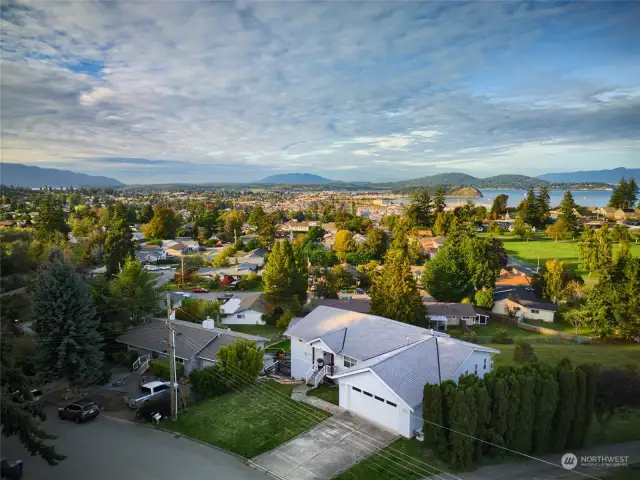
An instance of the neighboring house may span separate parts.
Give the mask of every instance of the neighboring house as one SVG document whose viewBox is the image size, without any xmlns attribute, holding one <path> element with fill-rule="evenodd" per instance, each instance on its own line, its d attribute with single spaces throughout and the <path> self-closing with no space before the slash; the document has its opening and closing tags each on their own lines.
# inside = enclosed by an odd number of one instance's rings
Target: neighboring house
<svg viewBox="0 0 640 480">
<path fill-rule="evenodd" d="M 418 241 L 421 247 L 422 253 L 432 257 L 443 247 L 446 242 L 446 237 L 442 236 L 435 237 L 419 237 Z"/>
<path fill-rule="evenodd" d="M 137 259 L 142 263 L 155 263 L 159 260 L 163 260 L 167 258 L 167 252 L 161 248 L 155 247 L 142 247 L 141 249 L 136 251 Z"/>
<path fill-rule="evenodd" d="M 318 221 L 300 221 L 293 219 L 279 226 L 282 232 L 308 232 L 310 227 L 317 226 L 319 227 L 322 224 Z"/>
<path fill-rule="evenodd" d="M 222 278 L 226 276 L 233 277 L 243 277 L 252 274 L 257 273 L 258 269 L 257 265 L 250 263 L 239 263 L 238 265 L 234 265 L 227 267 L 218 268 L 206 267 L 201 267 L 198 273 L 200 276 L 207 277 L 213 277 L 218 276 Z"/>
<path fill-rule="evenodd" d="M 477 309 L 471 304 L 436 302 L 425 302 L 427 313 L 432 323 L 433 327 L 442 330 L 446 330 L 448 326 L 457 326 L 463 323 L 468 326 L 476 324 L 483 325 L 487 323 L 489 316 L 488 314 Z"/>
<path fill-rule="evenodd" d="M 175 331 L 175 348 L 176 362 L 184 365 L 186 374 L 195 369 L 209 367 L 216 363 L 218 350 L 223 346 L 235 343 L 240 338 L 255 341 L 258 347 L 264 347 L 264 343 L 269 339 L 216 328 L 207 328 L 203 325 L 173 319 L 172 324 Z M 167 331 L 165 319 L 152 319 L 149 323 L 141 325 L 118 337 L 115 341 L 127 345 L 129 351 L 135 351 L 140 356 L 149 355 L 153 358 L 164 357 L 168 356 L 167 345 Z"/>
<path fill-rule="evenodd" d="M 615 215 L 617 209 L 614 207 L 601 207 L 596 212 L 598 216 L 602 216 L 605 218 L 609 218 L 614 219 Z"/>
<path fill-rule="evenodd" d="M 182 239 L 176 240 L 164 240 L 162 246 L 165 251 L 167 255 L 176 256 L 181 256 L 185 254 L 199 252 L 199 247 L 198 242 L 193 240 L 180 238 Z"/>
<path fill-rule="evenodd" d="M 630 220 L 635 218 L 636 217 L 636 213 L 635 209 L 631 208 L 627 208 L 623 209 L 617 209 L 614 214 L 614 218 L 619 221 L 622 220 Z"/>
<path fill-rule="evenodd" d="M 342 299 L 312 299 L 310 302 L 311 309 L 313 309 L 321 306 L 337 308 L 344 310 L 352 311 L 362 313 L 370 313 L 370 299 L 366 298 L 344 298 Z"/>
<path fill-rule="evenodd" d="M 272 313 L 273 309 L 266 302 L 262 293 L 248 294 L 240 298 L 232 298 L 228 300 L 222 305 L 222 309 L 225 316 L 222 321 L 223 324 L 235 325 L 238 324 L 263 325 L 266 323 L 262 318 L 263 315 Z"/>
<path fill-rule="evenodd" d="M 497 288 L 494 294 L 494 306 L 491 312 L 507 315 L 509 311 L 513 312 L 520 322 L 526 318 L 540 320 L 547 322 L 554 322 L 557 309 L 555 304 L 539 300 L 535 294 L 532 288 L 521 286 L 509 286 Z"/>
<path fill-rule="evenodd" d="M 481 378 L 492 369 L 491 356 L 500 352 L 494 349 L 457 340 L 445 334 L 381 317 L 322 306 L 292 324 L 284 334 L 291 339 L 291 372 L 293 378 L 306 380 L 315 384 L 324 378 L 332 380 L 338 385 L 340 406 L 405 437 L 411 438 L 416 430 L 422 427 L 422 401 L 424 385 L 428 383 L 437 384 L 449 379 L 456 381 L 461 375 L 475 373 Z"/>
<path fill-rule="evenodd" d="M 353 235 L 352 238 L 356 245 L 361 245 L 365 243 L 368 236 L 357 233 Z"/>
</svg>

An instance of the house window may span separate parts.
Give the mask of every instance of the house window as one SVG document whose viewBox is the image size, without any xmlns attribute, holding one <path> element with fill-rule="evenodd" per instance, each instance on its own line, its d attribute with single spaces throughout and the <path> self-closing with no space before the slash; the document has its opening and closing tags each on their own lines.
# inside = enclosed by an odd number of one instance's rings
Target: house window
<svg viewBox="0 0 640 480">
<path fill-rule="evenodd" d="M 374 396 L 375 399 L 384 403 L 386 401 L 382 398 L 377 396 Z"/>
<path fill-rule="evenodd" d="M 477 375 L 478 371 L 478 366 L 479 365 L 475 364 L 475 372 Z"/>
<path fill-rule="evenodd" d="M 352 389 L 357 392 L 361 392 L 361 389 L 354 386 L 352 386 Z"/>
<path fill-rule="evenodd" d="M 245 317 L 245 315 L 243 314 L 238 314 L 237 313 L 236 318 L 240 319 L 244 319 Z"/>
<path fill-rule="evenodd" d="M 358 362 L 358 360 L 352 358 L 347 356 L 344 356 L 343 359 L 343 363 L 345 368 L 349 368 L 356 365 Z"/>
<path fill-rule="evenodd" d="M 395 403 L 388 401 L 386 401 L 387 404 L 393 407 L 396 407 L 397 405 Z"/>
<path fill-rule="evenodd" d="M 367 396 L 372 397 L 374 396 L 370 393 L 365 391 L 361 392 L 363 393 Z"/>
<path fill-rule="evenodd" d="M 184 359 L 176 357 L 175 360 L 176 363 L 180 364 L 184 364 Z"/>
<path fill-rule="evenodd" d="M 484 370 L 488 369 L 487 368 L 487 360 L 485 357 L 484 362 Z"/>
<path fill-rule="evenodd" d="M 530 309 L 530 312 L 534 314 L 538 314 L 541 312 L 537 309 Z"/>
</svg>

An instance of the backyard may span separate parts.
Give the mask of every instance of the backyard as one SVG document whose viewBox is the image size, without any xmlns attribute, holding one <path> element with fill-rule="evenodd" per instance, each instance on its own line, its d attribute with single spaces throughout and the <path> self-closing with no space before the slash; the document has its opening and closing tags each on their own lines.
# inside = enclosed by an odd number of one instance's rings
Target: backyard
<svg viewBox="0 0 640 480">
<path fill-rule="evenodd" d="M 270 325 L 225 325 L 233 331 L 246 334 L 260 336 L 274 341 L 280 338 L 282 330 Z"/>
<path fill-rule="evenodd" d="M 226 394 L 192 407 L 180 415 L 177 422 L 164 424 L 165 428 L 222 448 L 247 458 L 251 458 L 274 448 L 307 430 L 327 417 L 327 413 L 296 402 L 289 398 L 295 385 L 282 385 L 272 381 Z"/>
</svg>

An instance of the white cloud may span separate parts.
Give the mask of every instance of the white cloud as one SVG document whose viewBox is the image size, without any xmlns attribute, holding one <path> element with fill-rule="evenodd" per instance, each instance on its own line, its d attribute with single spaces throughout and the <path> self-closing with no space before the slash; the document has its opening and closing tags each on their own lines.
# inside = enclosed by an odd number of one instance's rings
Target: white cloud
<svg viewBox="0 0 640 480">
<path fill-rule="evenodd" d="M 358 149 L 360 150 L 355 150 L 351 151 L 352 154 L 362 156 L 378 156 L 379 154 L 373 151 L 369 150 L 368 150 Z"/>
</svg>

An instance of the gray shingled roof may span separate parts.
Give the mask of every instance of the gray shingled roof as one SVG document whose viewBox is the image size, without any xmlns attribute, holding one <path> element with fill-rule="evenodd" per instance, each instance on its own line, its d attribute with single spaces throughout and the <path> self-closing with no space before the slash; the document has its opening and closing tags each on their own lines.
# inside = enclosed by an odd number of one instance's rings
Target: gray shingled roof
<svg viewBox="0 0 640 480">
<path fill-rule="evenodd" d="M 425 302 L 425 306 L 427 307 L 427 315 L 455 316 L 474 317 L 476 313 L 473 305 L 471 304 L 456 303 L 436 302 Z"/>
<path fill-rule="evenodd" d="M 331 307 L 363 313 L 370 313 L 370 300 L 365 298 L 358 298 L 356 299 L 315 299 L 310 302 L 314 306 L 326 306 Z"/>
<path fill-rule="evenodd" d="M 338 330 L 345 329 L 343 347 L 333 353 L 341 353 L 361 361 L 375 357 L 429 337 L 433 334 L 444 336 L 448 335 L 373 315 L 349 311 L 331 307 L 320 306 L 292 326 L 286 331 L 284 335 L 299 338 L 307 342 L 320 338 L 326 343 L 325 336 Z M 329 342 L 336 344 L 333 334 Z"/>
<path fill-rule="evenodd" d="M 516 286 L 507 286 L 496 290 L 494 294 L 494 300 L 495 302 L 503 300 L 507 298 L 526 307 L 557 312 L 557 307 L 555 304 L 539 300 L 532 287 Z"/>
</svg>

